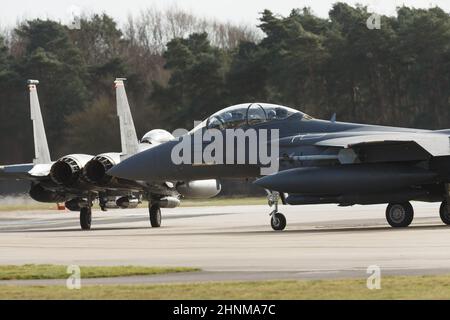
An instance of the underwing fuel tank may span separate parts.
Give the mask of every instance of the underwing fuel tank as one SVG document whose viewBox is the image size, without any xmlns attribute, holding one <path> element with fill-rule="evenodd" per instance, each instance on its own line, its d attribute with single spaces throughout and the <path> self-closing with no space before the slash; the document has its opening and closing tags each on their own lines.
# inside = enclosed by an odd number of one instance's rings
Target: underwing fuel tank
<svg viewBox="0 0 450 320">
<path fill-rule="evenodd" d="M 348 195 L 325 196 L 315 195 L 302 195 L 290 194 L 286 199 L 286 203 L 292 205 L 326 204 L 337 203 L 344 206 L 358 204 L 364 205 L 371 204 L 394 203 L 400 203 L 412 200 L 424 199 L 430 196 L 429 192 L 426 190 L 402 190 L 378 193 L 360 194 L 353 193 Z"/>
<path fill-rule="evenodd" d="M 217 180 L 214 179 L 210 180 L 200 180 L 185 182 L 178 184 L 176 188 L 178 192 L 182 195 L 187 198 L 194 199 L 206 199 L 214 197 L 221 191 L 221 183 Z"/>
<path fill-rule="evenodd" d="M 331 195 L 342 194 L 374 192 L 383 192 L 402 189 L 417 185 L 431 184 L 437 182 L 438 176 L 436 173 L 422 168 L 410 166 L 391 164 L 360 164 L 356 165 L 345 165 L 326 167 L 308 167 L 298 168 L 282 171 L 275 174 L 258 179 L 253 183 L 266 189 L 280 192 L 302 194 L 327 194 Z"/>
</svg>

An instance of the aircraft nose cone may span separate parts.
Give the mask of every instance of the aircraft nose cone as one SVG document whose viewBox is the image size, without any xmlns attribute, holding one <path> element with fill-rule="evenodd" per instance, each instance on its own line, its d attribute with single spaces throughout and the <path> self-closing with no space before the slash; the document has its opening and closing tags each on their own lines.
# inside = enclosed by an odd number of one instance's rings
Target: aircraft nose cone
<svg viewBox="0 0 450 320">
<path fill-rule="evenodd" d="M 171 160 L 171 151 L 174 144 L 170 142 L 168 142 L 139 153 L 123 161 L 109 170 L 108 174 L 115 177 L 131 180 L 142 181 L 167 181 L 175 177 L 176 167 Z"/>
</svg>

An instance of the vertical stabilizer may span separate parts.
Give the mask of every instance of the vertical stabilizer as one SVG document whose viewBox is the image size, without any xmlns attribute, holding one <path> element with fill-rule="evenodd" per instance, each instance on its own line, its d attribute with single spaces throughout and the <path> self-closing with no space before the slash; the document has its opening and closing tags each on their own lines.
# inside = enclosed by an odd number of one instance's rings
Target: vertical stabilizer
<svg viewBox="0 0 450 320">
<path fill-rule="evenodd" d="M 117 113 L 119 118 L 120 126 L 121 141 L 122 153 L 122 159 L 138 153 L 139 144 L 128 100 L 124 85 L 125 78 L 117 78 L 114 83 L 115 83 L 116 93 Z"/>
<path fill-rule="evenodd" d="M 37 85 L 40 82 L 36 80 L 28 80 L 28 85 L 30 97 L 30 105 L 31 119 L 33 123 L 33 133 L 34 141 L 35 155 L 34 164 L 47 164 L 51 163 L 51 159 L 48 144 L 41 112 L 37 91 Z"/>
</svg>

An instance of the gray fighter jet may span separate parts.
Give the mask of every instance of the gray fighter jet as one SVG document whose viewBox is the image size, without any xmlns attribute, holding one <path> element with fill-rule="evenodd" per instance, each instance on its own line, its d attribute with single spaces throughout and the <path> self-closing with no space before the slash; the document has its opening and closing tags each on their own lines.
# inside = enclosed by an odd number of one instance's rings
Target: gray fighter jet
<svg viewBox="0 0 450 320">
<path fill-rule="evenodd" d="M 274 207 L 271 216 L 271 224 L 274 230 L 283 230 L 286 225 L 286 217 L 277 211 L 279 198 L 284 204 L 297 205 L 334 203 L 345 206 L 387 203 L 386 218 L 391 227 L 408 227 L 412 221 L 414 214 L 410 201 L 442 202 L 440 209 L 440 217 L 445 224 L 450 224 L 450 130 L 435 131 L 338 122 L 334 117 L 329 121 L 319 120 L 299 111 L 282 106 L 262 103 L 248 103 L 227 108 L 214 114 L 183 137 L 160 145 L 130 158 L 108 171 L 110 175 L 123 178 L 148 181 L 223 178 L 257 178 L 255 184 L 266 189 L 268 193 L 269 205 Z M 261 149 L 278 151 L 275 159 L 277 170 L 268 174 L 263 172 L 269 165 L 261 156 Z M 206 153 L 210 152 L 208 157 L 197 157 Z M 258 157 L 256 162 L 253 155 L 256 151 Z M 180 155 L 185 160 L 179 161 Z M 195 136 L 204 137 L 198 140 Z M 254 135 L 258 138 L 253 142 Z"/>
<path fill-rule="evenodd" d="M 35 153 L 34 163 L 0 166 L 0 179 L 26 180 L 31 182 L 31 188 L 29 194 L 35 201 L 47 203 L 64 203 L 70 211 L 80 211 L 80 225 L 83 230 L 89 230 L 91 226 L 93 201 L 98 199 L 102 210 L 120 208 L 124 209 L 137 207 L 143 198 L 149 200 L 149 216 L 152 227 L 159 227 L 161 223 L 161 208 L 173 208 L 179 205 L 181 196 L 193 198 L 206 198 L 215 196 L 221 191 L 220 183 L 215 180 L 189 181 L 185 182 L 181 181 L 176 184 L 168 182 L 149 182 L 118 179 L 106 175 L 107 169 L 112 167 L 126 157 L 151 148 L 163 142 L 173 139 L 172 135 L 166 131 L 159 129 L 153 130 L 146 134 L 140 144 L 137 138 L 124 86 L 123 79 L 116 79 L 117 110 L 120 121 L 120 125 L 122 149 L 122 153 L 107 153 L 96 156 L 81 154 L 75 154 L 67 155 L 54 162 L 51 160 L 36 87 L 39 81 L 35 80 L 28 80 L 28 86 L 30 93 L 30 106 L 33 129 Z"/>
<path fill-rule="evenodd" d="M 31 187 L 29 193 L 30 197 L 38 202 L 49 203 L 59 203 L 66 202 L 71 209 L 70 203 L 75 199 L 84 199 L 82 207 L 77 208 L 81 210 L 80 217 L 80 222 L 83 228 L 88 221 L 90 226 L 90 205 L 93 200 L 93 190 L 92 186 L 82 185 L 70 185 L 65 186 L 61 184 L 55 175 L 54 167 L 55 163 L 51 159 L 37 92 L 37 85 L 40 82 L 36 80 L 29 80 L 28 85 L 30 101 L 30 107 L 31 119 L 33 123 L 33 132 L 35 155 L 33 163 L 0 166 L 0 179 L 5 180 L 9 179 L 30 181 Z M 92 157 L 91 155 L 81 154 L 71 154 L 62 158 L 71 163 L 72 167 L 79 169 L 83 167 Z M 86 220 L 89 216 L 89 221 Z"/>
<path fill-rule="evenodd" d="M 140 141 L 138 140 L 124 84 L 125 78 L 117 78 L 115 81 L 117 113 L 119 118 L 122 152 L 120 153 L 115 152 L 105 153 L 96 156 L 86 163 L 79 177 L 75 176 L 76 172 L 72 170 L 70 175 L 65 178 L 63 173 L 60 180 L 64 184 L 69 185 L 72 179 L 83 181 L 97 188 L 100 205 L 103 210 L 110 208 L 135 208 L 140 202 L 140 197 L 149 201 L 149 219 L 152 227 L 161 227 L 161 208 L 174 208 L 180 205 L 181 197 L 194 199 L 215 197 L 221 190 L 220 182 L 214 179 L 191 181 L 178 181 L 172 182 L 164 180 L 160 181 L 141 181 L 116 178 L 107 174 L 108 170 L 121 163 L 124 159 L 174 139 L 173 135 L 164 129 L 155 129 L 146 133 Z M 62 160 L 61 167 L 66 169 L 62 172 L 69 172 L 70 163 Z M 122 195 L 127 193 L 127 197 Z"/>
</svg>

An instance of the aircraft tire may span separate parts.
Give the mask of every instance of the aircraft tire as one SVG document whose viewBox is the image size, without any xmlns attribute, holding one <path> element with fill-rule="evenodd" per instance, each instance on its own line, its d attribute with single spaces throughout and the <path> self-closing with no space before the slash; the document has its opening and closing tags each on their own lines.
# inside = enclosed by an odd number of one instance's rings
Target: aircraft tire
<svg viewBox="0 0 450 320">
<path fill-rule="evenodd" d="M 162 220 L 160 207 L 157 205 L 151 205 L 149 209 L 149 213 L 150 223 L 153 228 L 158 228 L 161 226 L 161 222 Z"/>
<path fill-rule="evenodd" d="M 440 217 L 443 223 L 447 225 L 450 225 L 450 213 L 447 202 L 445 201 L 444 200 L 441 204 L 440 209 Z"/>
<path fill-rule="evenodd" d="M 386 210 L 386 217 L 387 221 L 392 227 L 397 228 L 404 228 L 409 226 L 413 220 L 414 216 L 414 210 L 412 206 L 408 201 L 404 203 L 393 203 L 389 204 Z"/>
<path fill-rule="evenodd" d="M 92 216 L 92 212 L 90 208 L 86 207 L 85 208 L 81 208 L 80 213 L 80 225 L 82 230 L 90 230 L 91 228 Z"/>
<path fill-rule="evenodd" d="M 272 217 L 271 221 L 271 225 L 274 231 L 281 231 L 285 229 L 287 224 L 287 221 L 285 217 L 282 213 L 276 213 L 274 217 Z"/>
</svg>

